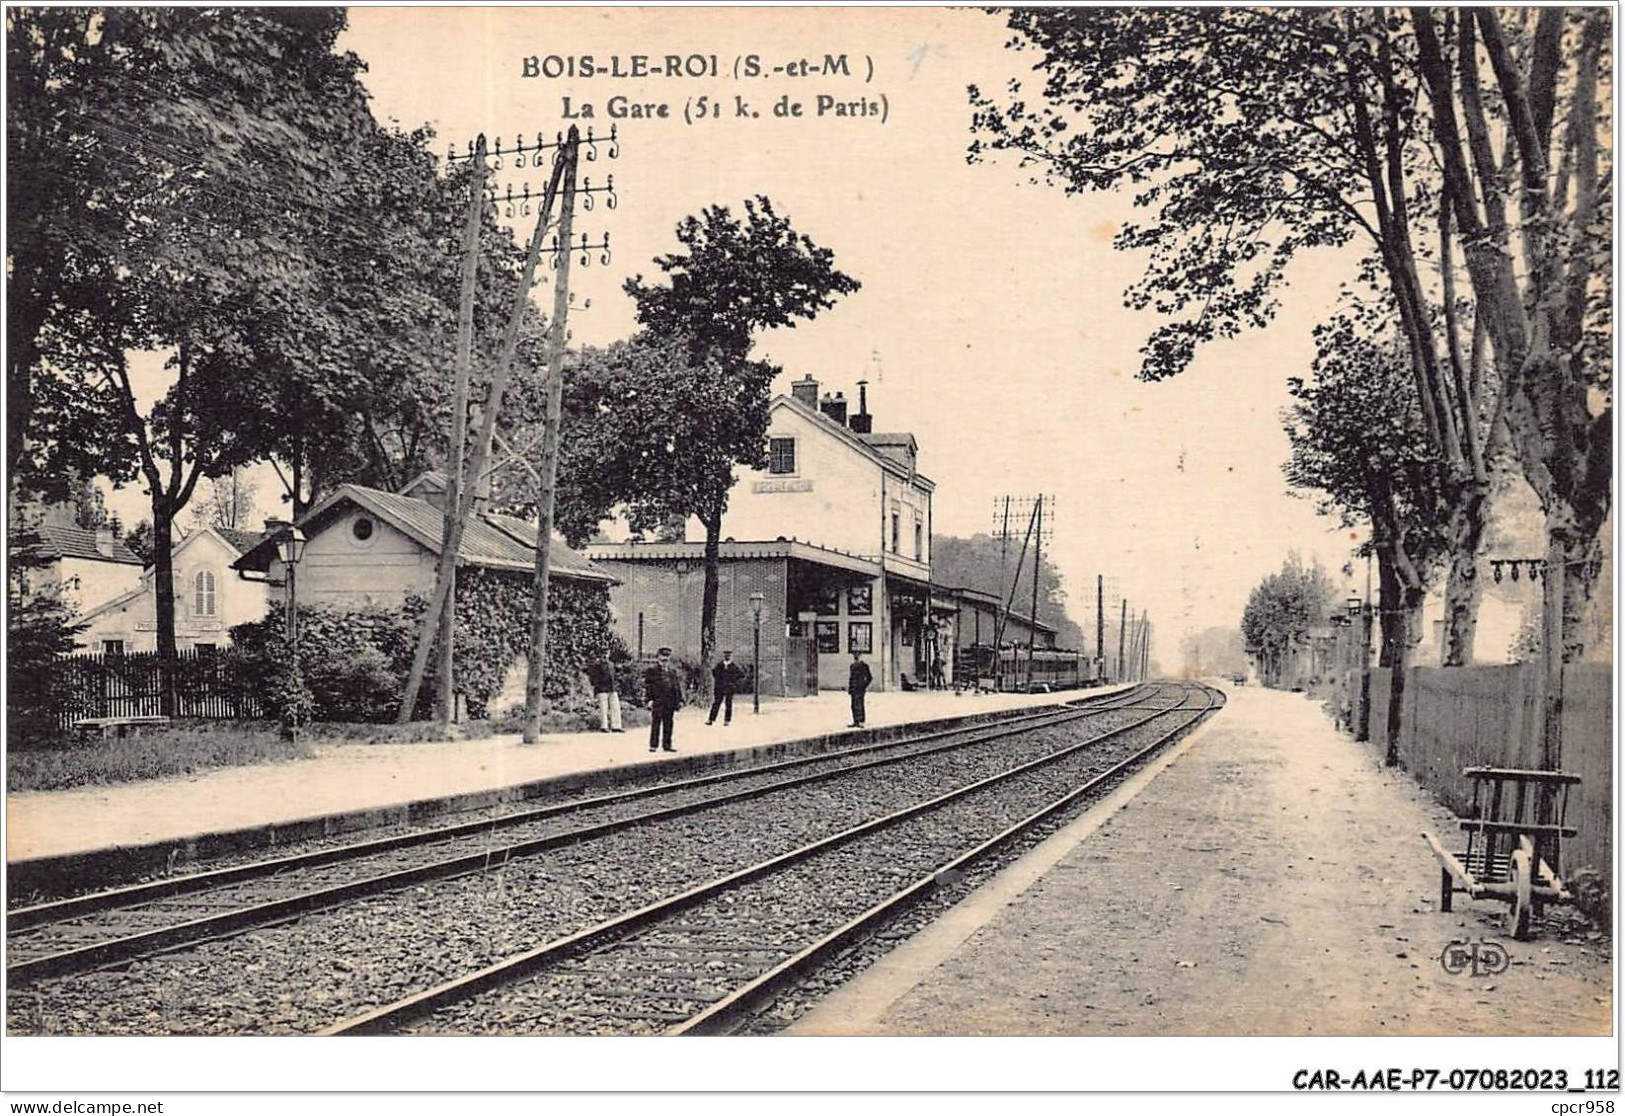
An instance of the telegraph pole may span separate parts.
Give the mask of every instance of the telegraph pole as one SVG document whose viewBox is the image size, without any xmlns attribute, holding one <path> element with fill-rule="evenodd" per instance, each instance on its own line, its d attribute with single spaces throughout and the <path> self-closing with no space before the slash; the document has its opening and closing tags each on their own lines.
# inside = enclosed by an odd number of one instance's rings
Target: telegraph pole
<svg viewBox="0 0 1625 1116">
<path fill-rule="evenodd" d="M 1100 673 L 1100 682 L 1104 683 L 1105 679 L 1106 663 L 1104 652 L 1104 574 L 1097 574 L 1096 650 L 1096 659 Z"/>
<path fill-rule="evenodd" d="M 456 556 L 495 435 L 496 421 L 517 347 L 520 327 L 529 298 L 553 207 L 567 166 L 571 169 L 571 199 L 578 193 L 607 193 L 613 208 L 613 180 L 604 186 L 576 191 L 574 183 L 575 154 L 582 140 L 573 126 L 569 138 L 547 143 L 539 136 L 530 151 L 534 164 L 540 166 L 542 151 L 556 151 L 552 172 L 539 207 L 536 225 L 529 242 L 523 273 L 515 292 L 481 417 L 480 430 L 472 455 L 467 455 L 456 481 L 474 480 L 466 485 L 458 482 L 458 499 L 453 503 L 448 492 L 443 543 L 433 594 L 423 619 L 398 719 L 402 723 L 409 722 L 427 663 L 433 630 L 442 623 L 455 625 L 451 596 Z M 607 233 L 601 243 L 572 245 L 567 238 L 555 245 L 554 252 L 604 250 L 606 264 L 609 245 Z M 482 168 L 485 144 L 482 135 L 469 157 Z M 611 159 L 619 153 L 614 128 L 607 137 Z M 516 200 L 528 206 L 531 195 L 527 186 L 522 197 L 508 193 L 510 207 Z M 476 190 L 474 205 L 484 205 L 483 190 Z M 564 343 L 562 327 L 552 339 L 558 346 Z M 522 157 L 527 151 L 522 141 L 514 153 Z M 596 144 L 589 129 L 586 144 Z M 503 153 L 500 141 L 496 149 L 499 160 Z M 457 409 L 460 415 L 466 408 L 466 401 Z M 483 168 L 476 177 L 483 184 Z"/>
<path fill-rule="evenodd" d="M 471 155 L 470 195 L 464 230 L 464 258 L 457 325 L 451 443 L 440 554 L 436 566 L 436 587 L 445 586 L 442 608 L 428 610 L 421 621 L 418 644 L 398 720 L 402 724 L 411 718 L 427 660 L 432 630 L 438 628 L 440 645 L 439 684 L 435 705 L 435 721 L 442 731 L 448 730 L 452 704 L 454 588 L 457 550 L 461 542 L 454 511 L 458 506 L 466 440 L 467 400 L 472 358 L 473 309 L 477 282 L 480 225 L 484 202 L 486 140 L 479 135 Z"/>
<path fill-rule="evenodd" d="M 1120 619 L 1116 678 L 1115 681 L 1125 681 L 1125 643 L 1127 619 L 1127 599 L 1122 597 Z"/>
<path fill-rule="evenodd" d="M 1140 680 L 1145 680 L 1149 672 L 1149 647 L 1151 628 L 1147 612 L 1142 610 L 1141 627 L 1140 654 Z"/>
<path fill-rule="evenodd" d="M 1014 597 L 1018 586 L 1021 570 L 1024 564 L 1028 547 L 1031 543 L 1037 517 L 1035 508 L 1034 514 L 1030 516 L 1027 530 L 1011 584 L 1003 607 L 1001 620 L 1007 620 L 1013 606 Z M 995 640 L 995 677 L 998 676 L 997 668 L 999 663 L 998 652 L 1002 645 L 1004 626 L 1002 622 L 996 627 Z M 1012 667 L 1012 676 L 1014 672 L 1014 661 Z"/>
<path fill-rule="evenodd" d="M 1009 536 L 1010 496 L 1006 495 L 1002 499 L 1002 521 L 999 533 L 1000 543 L 1000 560 L 999 581 L 1002 588 L 1007 564 L 1007 555 Z M 1002 606 L 996 605 L 994 650 L 995 656 L 993 665 L 995 678 L 997 677 L 997 653 L 1000 647 L 1000 639 L 1004 626 L 1004 620 Z"/>
<path fill-rule="evenodd" d="M 550 326 L 547 395 L 538 489 L 538 519 L 532 604 L 530 652 L 527 664 L 525 718 L 522 743 L 535 744 L 539 738 L 548 623 L 551 547 L 556 491 L 556 477 L 561 421 L 564 353 L 566 345 L 572 234 L 579 147 L 578 129 L 572 125 L 563 159 L 564 180 L 559 239 L 563 251 L 557 260 L 558 274 L 555 286 L 553 316 Z"/>
<path fill-rule="evenodd" d="M 1036 639 L 1036 630 L 1038 622 L 1039 587 L 1039 576 L 1041 564 L 1041 551 L 1043 536 L 1044 496 L 1038 495 L 1034 512 L 1037 524 L 1035 539 L 1029 637 L 1026 689 L 1031 693 L 1033 677 L 1033 661 Z"/>
</svg>

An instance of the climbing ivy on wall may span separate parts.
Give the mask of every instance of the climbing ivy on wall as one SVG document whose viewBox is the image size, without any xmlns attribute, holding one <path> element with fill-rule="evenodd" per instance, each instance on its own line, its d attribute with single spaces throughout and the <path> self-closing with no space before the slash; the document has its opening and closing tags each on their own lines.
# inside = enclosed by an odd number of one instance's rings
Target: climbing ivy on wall
<svg viewBox="0 0 1625 1116">
<path fill-rule="evenodd" d="M 316 720 L 385 721 L 392 718 L 411 659 L 417 624 L 427 605 L 424 598 L 410 594 L 401 607 L 351 609 L 301 608 L 300 667 L 306 688 L 311 692 Z M 458 571 L 454 661 L 456 678 L 470 717 L 484 717 L 510 670 L 528 651 L 532 580 L 528 573 L 465 568 Z M 602 588 L 571 581 L 553 581 L 550 586 L 550 623 L 543 693 L 554 700 L 584 686 L 583 666 L 606 648 L 618 659 L 626 653 L 611 630 L 607 594 Z M 274 670 L 272 648 L 283 623 L 278 609 L 264 620 L 232 629 L 233 643 L 262 660 L 262 670 Z M 437 680 L 430 672 L 415 714 L 426 717 L 432 708 Z"/>
</svg>

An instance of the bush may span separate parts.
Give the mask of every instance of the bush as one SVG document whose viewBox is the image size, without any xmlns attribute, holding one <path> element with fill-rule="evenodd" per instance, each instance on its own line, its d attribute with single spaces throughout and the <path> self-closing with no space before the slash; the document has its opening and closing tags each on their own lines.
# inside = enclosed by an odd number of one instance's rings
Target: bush
<svg viewBox="0 0 1625 1116">
<path fill-rule="evenodd" d="M 644 679 L 648 664 L 629 659 L 614 662 L 615 675 L 617 691 L 623 706 L 643 707 L 647 705 L 647 698 Z"/>
<path fill-rule="evenodd" d="M 398 713 L 403 685 L 385 654 L 378 648 L 364 644 L 345 653 L 326 648 L 327 653 L 306 657 L 309 663 L 304 681 L 312 696 L 316 716 L 325 721 L 382 723 L 393 720 Z"/>
<path fill-rule="evenodd" d="M 1573 895 L 1575 908 L 1600 929 L 1606 930 L 1611 924 L 1612 912 L 1611 894 L 1608 876 L 1589 867 L 1582 867 L 1571 874 L 1567 882 Z"/>
<path fill-rule="evenodd" d="M 63 597 L 60 585 L 46 583 L 28 573 L 44 564 L 33 549 L 39 537 L 27 524 L 14 524 L 8 539 L 7 735 L 9 744 L 15 746 L 47 746 L 63 737 L 62 724 L 74 696 L 67 674 L 55 666 L 57 660 L 77 649 L 76 636 L 84 630 L 84 625 L 76 622 L 72 607 Z"/>
</svg>

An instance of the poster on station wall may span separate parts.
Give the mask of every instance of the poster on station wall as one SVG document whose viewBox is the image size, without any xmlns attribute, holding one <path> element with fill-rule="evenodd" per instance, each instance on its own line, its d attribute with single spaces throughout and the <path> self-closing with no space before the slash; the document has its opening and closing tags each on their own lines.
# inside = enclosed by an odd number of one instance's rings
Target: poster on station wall
<svg viewBox="0 0 1625 1116">
<path fill-rule="evenodd" d="M 698 7 L 194 9 L 8 9 L 8 1029 L 41 1052 L 15 1075 L 31 1089 L 501 1089 L 1506 1091 L 1617 1088 L 1612 937 L 1611 12 L 1606 9 Z M 183 1058 L 174 1037 L 362 1034 L 525 1037 L 529 1060 L 316 1043 L 278 1060 Z M 780 624 L 816 641 L 823 692 L 789 698 Z M 1564 1041 L 1486 1066 L 1474 1038 L 1539 1034 Z M 804 614 L 739 585 L 823 585 Z M 67 1036 L 137 1036 L 108 1062 L 80 1058 Z M 925 690 L 913 646 L 924 629 L 944 661 Z M 566 786 L 638 797 L 555 810 Z M 758 633 L 721 667 L 717 631 Z M 1336 1036 L 1311 1062 L 1286 1039 Z M 712 1046 L 657 1041 L 695 1032 L 737 1036 Z M 998 655 L 1013 630 L 1042 656 Z M 830 1059 L 809 1038 L 859 1040 Z"/>
</svg>

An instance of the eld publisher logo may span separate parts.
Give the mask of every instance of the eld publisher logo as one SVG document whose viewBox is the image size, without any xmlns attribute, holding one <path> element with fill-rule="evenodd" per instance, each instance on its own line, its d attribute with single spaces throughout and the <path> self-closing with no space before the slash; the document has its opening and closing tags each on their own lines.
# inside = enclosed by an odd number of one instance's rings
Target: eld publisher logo
<svg viewBox="0 0 1625 1116">
<path fill-rule="evenodd" d="M 1510 964 L 1510 957 L 1506 948 L 1498 942 L 1485 940 L 1477 942 L 1454 941 L 1447 945 L 1440 956 L 1440 965 L 1447 974 L 1456 975 L 1467 973 L 1476 978 L 1505 972 Z"/>
</svg>

